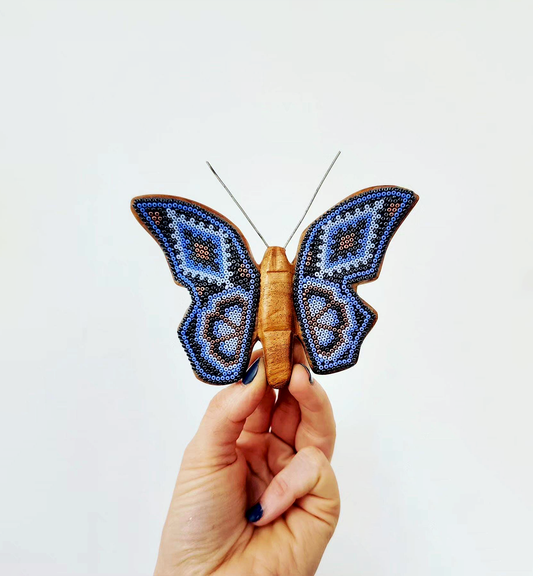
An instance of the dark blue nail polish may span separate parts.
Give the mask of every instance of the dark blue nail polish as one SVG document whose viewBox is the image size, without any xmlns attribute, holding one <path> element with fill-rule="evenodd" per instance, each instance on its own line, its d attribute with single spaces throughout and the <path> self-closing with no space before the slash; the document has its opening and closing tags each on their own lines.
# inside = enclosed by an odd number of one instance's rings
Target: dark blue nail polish
<svg viewBox="0 0 533 576">
<path fill-rule="evenodd" d="M 260 358 L 259 358 L 255 360 L 255 361 L 248 369 L 242 381 L 243 384 L 246 385 L 252 382 L 256 375 L 257 374 Z"/>
<path fill-rule="evenodd" d="M 256 522 L 261 519 L 263 515 L 263 511 L 262 507 L 260 503 L 256 503 L 256 504 L 247 510 L 245 514 L 246 519 L 250 522 Z"/>
<path fill-rule="evenodd" d="M 308 373 L 309 381 L 312 385 L 313 381 L 313 377 L 311 372 L 309 368 L 303 364 L 300 364 L 307 372 Z"/>
</svg>

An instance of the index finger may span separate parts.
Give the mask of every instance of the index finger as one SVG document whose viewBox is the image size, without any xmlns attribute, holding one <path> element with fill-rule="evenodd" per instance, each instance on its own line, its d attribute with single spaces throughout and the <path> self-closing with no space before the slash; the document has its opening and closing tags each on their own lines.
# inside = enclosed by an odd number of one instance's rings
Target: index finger
<svg viewBox="0 0 533 576">
<path fill-rule="evenodd" d="M 330 401 L 324 389 L 315 379 L 311 379 L 308 370 L 304 365 L 295 364 L 289 385 L 289 392 L 299 403 L 301 415 L 301 419 L 295 435 L 295 449 L 298 451 L 305 447 L 312 446 L 319 448 L 330 461 L 333 454 L 336 436 L 336 426 Z"/>
</svg>

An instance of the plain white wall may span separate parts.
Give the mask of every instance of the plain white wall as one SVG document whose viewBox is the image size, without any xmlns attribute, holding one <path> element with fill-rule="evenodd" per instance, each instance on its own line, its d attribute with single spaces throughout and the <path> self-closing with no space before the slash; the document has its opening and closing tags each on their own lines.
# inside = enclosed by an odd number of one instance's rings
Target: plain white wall
<svg viewBox="0 0 533 576">
<path fill-rule="evenodd" d="M 160 534 L 182 453 L 216 389 L 195 380 L 175 332 L 189 302 L 188 292 L 175 286 L 160 250 L 129 213 L 129 198 L 146 192 L 183 195 L 213 207 L 241 226 L 259 260 L 263 246 L 203 163 L 210 160 L 272 244 L 284 242 L 337 149 L 343 152 L 306 220 L 305 225 L 347 195 L 371 185 L 396 184 L 416 190 L 421 199 L 392 242 L 379 280 L 359 290 L 381 317 L 364 344 L 358 365 L 347 372 L 320 378 L 332 400 L 338 424 L 338 441 L 334 462 L 344 502 L 340 523 L 319 570 L 320 575 L 401 576 L 533 575 L 531 323 L 533 319 L 532 59 L 531 2 L 426 2 L 44 1 L 0 3 L 1 384 L 0 573 L 7 576 L 141 576 L 153 571 Z"/>
</svg>

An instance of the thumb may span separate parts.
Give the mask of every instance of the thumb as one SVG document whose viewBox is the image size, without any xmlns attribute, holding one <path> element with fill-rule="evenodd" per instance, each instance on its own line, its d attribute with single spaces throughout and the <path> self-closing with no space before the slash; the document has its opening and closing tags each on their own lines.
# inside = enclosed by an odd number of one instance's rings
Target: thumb
<svg viewBox="0 0 533 576">
<path fill-rule="evenodd" d="M 263 358 L 257 358 L 249 367 L 243 381 L 229 386 L 213 397 L 200 424 L 199 428 L 188 449 L 190 457 L 201 460 L 203 466 L 229 465 L 237 459 L 236 442 L 242 431 L 247 417 L 251 415 L 259 404 L 267 389 Z"/>
</svg>

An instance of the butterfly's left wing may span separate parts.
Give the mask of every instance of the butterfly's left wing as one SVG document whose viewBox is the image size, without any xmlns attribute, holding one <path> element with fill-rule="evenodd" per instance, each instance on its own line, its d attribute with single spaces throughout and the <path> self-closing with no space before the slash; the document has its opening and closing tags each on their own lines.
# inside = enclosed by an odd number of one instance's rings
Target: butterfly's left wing
<svg viewBox="0 0 533 576">
<path fill-rule="evenodd" d="M 260 275 L 256 264 L 252 259 L 247 242 L 236 227 L 221 215 L 203 205 L 183 198 L 168 196 L 145 196 L 132 199 L 132 211 L 143 226 L 159 244 L 165 255 L 175 282 L 187 288 L 191 296 L 192 302 L 178 329 L 179 337 L 197 377 L 202 381 L 214 384 L 226 384 L 238 381 L 245 373 L 252 350 L 260 290 Z"/>
<path fill-rule="evenodd" d="M 314 372 L 320 374 L 336 372 L 354 365 L 357 361 L 361 344 L 377 319 L 377 313 L 357 295 L 353 285 L 374 280 L 378 276 L 389 241 L 418 199 L 417 195 L 406 189 L 391 186 L 365 189 L 347 198 L 321 216 L 304 231 L 296 257 L 293 287 L 293 299 L 301 337 Z"/>
</svg>

